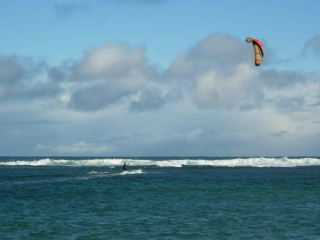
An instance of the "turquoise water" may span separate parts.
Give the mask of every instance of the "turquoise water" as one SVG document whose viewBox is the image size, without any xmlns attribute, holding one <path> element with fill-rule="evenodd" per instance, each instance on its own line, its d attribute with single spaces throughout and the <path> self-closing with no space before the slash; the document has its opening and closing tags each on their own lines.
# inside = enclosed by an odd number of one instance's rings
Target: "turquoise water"
<svg viewBox="0 0 320 240">
<path fill-rule="evenodd" d="M 0 240 L 25 239 L 80 239 L 249 239 L 320 239 L 320 166 L 301 167 L 235 167 L 185 166 L 180 167 L 138 166 L 129 166 L 129 171 L 122 171 L 119 166 L 108 166 L 81 164 L 76 167 L 64 164 L 45 164 L 37 166 L 13 164 L 0 166 Z M 3 158 L 3 162 L 18 162 Z M 21 160 L 32 161 L 26 158 Z"/>
</svg>

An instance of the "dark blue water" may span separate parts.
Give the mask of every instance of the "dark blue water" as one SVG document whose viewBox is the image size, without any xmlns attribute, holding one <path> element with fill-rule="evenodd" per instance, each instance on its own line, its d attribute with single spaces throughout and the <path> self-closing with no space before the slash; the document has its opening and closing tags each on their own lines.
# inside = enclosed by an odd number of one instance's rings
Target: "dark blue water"
<svg viewBox="0 0 320 240">
<path fill-rule="evenodd" d="M 38 166 L 0 166 L 0 240 L 31 239 L 83 239 L 87 240 L 94 239 L 320 239 L 320 167 L 276 168 L 245 168 L 183 167 L 179 168 L 141 167 L 131 167 L 128 172 L 122 172 L 120 168 L 100 167 Z"/>
</svg>

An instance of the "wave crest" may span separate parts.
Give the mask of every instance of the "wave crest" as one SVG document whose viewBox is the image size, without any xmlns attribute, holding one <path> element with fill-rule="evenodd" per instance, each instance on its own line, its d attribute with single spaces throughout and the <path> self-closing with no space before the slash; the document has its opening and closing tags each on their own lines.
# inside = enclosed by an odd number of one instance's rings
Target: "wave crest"
<svg viewBox="0 0 320 240">
<path fill-rule="evenodd" d="M 4 161 L 0 162 L 0 166 L 59 166 L 82 167 L 115 167 L 122 166 L 125 161 L 128 166 L 137 167 L 172 167 L 195 166 L 224 167 L 292 167 L 315 166 L 320 166 L 320 158 L 274 158 L 259 157 L 255 158 L 244 158 L 222 159 L 170 159 L 166 160 L 126 159 L 117 158 L 95 159 L 80 160 L 70 159 L 53 159 L 47 158 L 35 160 L 28 160 Z"/>
</svg>

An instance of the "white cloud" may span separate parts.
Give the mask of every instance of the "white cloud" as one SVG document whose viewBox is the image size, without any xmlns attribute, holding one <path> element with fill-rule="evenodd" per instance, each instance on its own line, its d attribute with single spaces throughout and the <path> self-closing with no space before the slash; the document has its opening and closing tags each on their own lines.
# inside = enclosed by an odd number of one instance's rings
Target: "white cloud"
<svg viewBox="0 0 320 240">
<path fill-rule="evenodd" d="M 93 155 L 110 154 L 114 149 L 113 147 L 109 146 L 91 143 L 87 143 L 82 141 L 83 142 L 72 143 L 74 144 L 58 145 L 54 145 L 56 146 L 49 145 L 37 144 L 35 150 L 42 153 L 43 154 L 45 153 L 53 155 L 78 155 L 76 156 L 83 155 Z"/>
<path fill-rule="evenodd" d="M 309 150 L 317 151 L 315 140 L 319 134 L 319 124 L 314 123 L 320 116 L 320 88 L 319 73 L 309 73 L 294 71 L 285 71 L 263 66 L 259 68 L 254 67 L 252 61 L 252 49 L 241 39 L 228 35 L 211 35 L 180 56 L 164 71 L 158 71 L 148 60 L 145 55 L 145 49 L 128 46 L 124 44 L 107 44 L 100 48 L 91 49 L 80 59 L 72 64 L 51 67 L 46 64 L 36 63 L 29 59 L 14 57 L 0 57 L 0 97 L 1 101 L 0 118 L 6 120 L 2 127 L 3 141 L 2 149 L 9 149 L 9 144 L 18 143 L 26 150 L 40 141 L 45 143 L 37 146 L 35 153 L 64 155 L 149 154 L 239 154 L 264 152 L 269 153 L 293 152 L 297 153 Z M 75 139 L 86 139 L 82 143 Z M 113 139 L 107 142 L 100 139 Z M 59 123 L 68 123 L 67 127 Z M 66 141 L 73 144 L 61 144 Z M 11 124 L 9 130 L 7 122 Z M 105 142 L 109 144 L 95 144 Z"/>
<path fill-rule="evenodd" d="M 242 106 L 251 104 L 255 104 L 256 101 L 255 96 L 257 89 L 253 89 L 255 78 L 258 75 L 249 66 L 244 64 L 240 64 L 235 67 L 234 71 L 230 74 L 222 74 L 218 72 L 213 70 L 209 70 L 199 76 L 196 80 L 195 87 L 193 91 L 194 99 L 197 105 L 201 107 L 213 108 L 220 107 L 227 108 L 232 108 L 235 106 L 241 107 Z"/>
<path fill-rule="evenodd" d="M 71 97 L 70 106 L 78 110 L 91 111 L 99 110 L 105 108 L 111 104 L 117 103 L 126 98 L 138 93 L 154 81 L 157 77 L 157 72 L 146 60 L 144 49 L 140 48 L 134 48 L 124 45 L 107 44 L 104 47 L 95 49 L 90 51 L 73 67 L 71 75 L 71 80 L 74 84 L 74 88 Z"/>
</svg>

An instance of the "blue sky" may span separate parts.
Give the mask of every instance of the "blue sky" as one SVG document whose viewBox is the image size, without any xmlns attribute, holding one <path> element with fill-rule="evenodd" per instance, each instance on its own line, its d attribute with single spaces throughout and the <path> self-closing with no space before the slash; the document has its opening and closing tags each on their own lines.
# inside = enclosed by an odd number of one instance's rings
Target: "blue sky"
<svg viewBox="0 0 320 240">
<path fill-rule="evenodd" d="M 266 4 L 260 1 L 200 1 L 166 1 L 148 0 L 97 1 L 29 1 L 25 2 L 17 1 L 3 1 L 0 11 L 2 20 L 0 24 L 3 36 L 1 52 L 8 54 L 16 54 L 44 58 L 55 63 L 68 59 L 79 57 L 87 49 L 100 46 L 107 42 L 123 42 L 138 46 L 145 46 L 152 61 L 166 66 L 180 53 L 211 33 L 229 33 L 242 38 L 249 35 L 258 36 L 266 41 L 270 47 L 278 51 L 285 57 L 290 57 L 298 54 L 306 40 L 310 38 L 316 33 L 315 24 L 319 19 L 317 11 L 319 3 L 312 1 L 270 1 Z"/>
<path fill-rule="evenodd" d="M 318 11 L 320 3 L 313 1 L 251 1 L 247 0 L 201 1 L 158 0 L 28 1 L 13 0 L 0 2 L 1 28 L 0 63 L 0 113 L 3 138 L 0 142 L 0 155 L 233 155 L 320 155 L 318 141 L 320 134 L 319 116 L 320 94 L 319 61 L 320 39 L 316 24 L 320 21 Z M 263 40 L 267 45 L 266 64 L 257 69 L 252 66 L 250 56 L 252 49 L 243 40 L 248 36 L 254 36 Z"/>
</svg>

